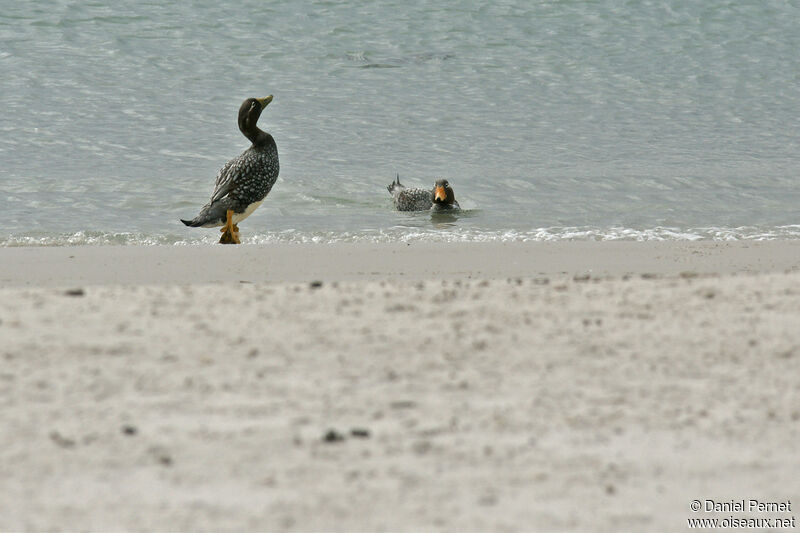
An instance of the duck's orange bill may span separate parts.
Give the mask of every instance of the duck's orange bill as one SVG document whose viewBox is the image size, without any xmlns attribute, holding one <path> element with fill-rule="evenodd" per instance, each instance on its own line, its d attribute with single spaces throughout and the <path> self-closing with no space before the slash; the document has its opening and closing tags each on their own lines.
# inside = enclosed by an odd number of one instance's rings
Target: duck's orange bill
<svg viewBox="0 0 800 533">
<path fill-rule="evenodd" d="M 436 188 L 435 186 L 435 200 L 440 201 L 445 201 L 446 199 L 446 195 L 445 188 L 441 186 L 437 186 Z"/>
</svg>

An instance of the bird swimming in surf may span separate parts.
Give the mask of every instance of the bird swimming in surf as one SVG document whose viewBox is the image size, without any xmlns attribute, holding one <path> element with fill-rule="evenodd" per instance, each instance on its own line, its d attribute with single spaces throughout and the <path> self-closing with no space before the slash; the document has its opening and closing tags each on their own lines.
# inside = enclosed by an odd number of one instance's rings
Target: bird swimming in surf
<svg viewBox="0 0 800 533">
<path fill-rule="evenodd" d="M 431 211 L 461 209 L 455 198 L 453 190 L 448 181 L 444 179 L 440 179 L 435 182 L 433 189 L 415 188 L 408 188 L 399 182 L 399 174 L 396 179 L 387 188 L 392 197 L 395 208 L 399 211 Z"/>
<path fill-rule="evenodd" d="M 251 141 L 251 146 L 241 154 L 224 165 L 217 174 L 214 190 L 208 203 L 201 208 L 199 214 L 191 220 L 180 219 L 185 225 L 193 227 L 224 227 L 220 230 L 223 234 L 219 242 L 223 244 L 240 244 L 238 223 L 250 216 L 261 204 L 276 182 L 279 171 L 279 164 L 277 147 L 272 135 L 258 128 L 257 123 L 264 109 L 273 99 L 273 95 L 262 98 L 248 98 L 241 104 L 238 115 L 238 126 L 243 135 Z"/>
</svg>

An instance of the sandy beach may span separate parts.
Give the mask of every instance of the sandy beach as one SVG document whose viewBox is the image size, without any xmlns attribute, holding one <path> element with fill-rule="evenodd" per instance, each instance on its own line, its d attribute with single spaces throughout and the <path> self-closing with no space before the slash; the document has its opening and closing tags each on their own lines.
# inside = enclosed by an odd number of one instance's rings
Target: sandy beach
<svg viewBox="0 0 800 533">
<path fill-rule="evenodd" d="M 693 512 L 692 500 L 800 502 L 800 387 L 800 241 L 762 242 L 568 242 L 562 243 L 224 246 L 1 248 L 0 266 L 0 531 L 685 531 L 688 518 L 791 518 L 794 512 Z"/>
</svg>

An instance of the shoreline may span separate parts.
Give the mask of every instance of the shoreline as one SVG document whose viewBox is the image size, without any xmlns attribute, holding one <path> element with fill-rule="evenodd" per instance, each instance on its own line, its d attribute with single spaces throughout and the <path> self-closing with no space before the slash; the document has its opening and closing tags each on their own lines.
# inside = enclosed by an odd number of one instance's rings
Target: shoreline
<svg viewBox="0 0 800 533">
<path fill-rule="evenodd" d="M 660 276 L 782 272 L 800 269 L 800 240 L 753 242 L 602 242 L 514 243 L 287 244 L 224 246 L 97 246 L 0 248 L 0 287 L 17 287 L 91 285 L 184 284 L 232 282 L 265 282 L 332 281 L 394 279 L 419 280 L 440 278 L 495 279 L 513 277 L 619 277 L 642 274 Z"/>
</svg>

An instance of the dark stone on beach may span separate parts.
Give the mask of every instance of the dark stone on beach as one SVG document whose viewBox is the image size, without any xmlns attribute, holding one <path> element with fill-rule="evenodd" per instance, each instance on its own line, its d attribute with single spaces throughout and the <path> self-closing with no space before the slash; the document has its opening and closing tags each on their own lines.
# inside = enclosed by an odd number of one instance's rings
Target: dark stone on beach
<svg viewBox="0 0 800 533">
<path fill-rule="evenodd" d="M 85 295 L 85 291 L 81 288 L 75 288 L 77 289 L 72 289 L 66 290 L 64 294 L 68 296 L 77 297 L 81 297 Z"/>
<path fill-rule="evenodd" d="M 370 432 L 368 429 L 362 428 L 352 428 L 350 432 L 351 436 L 359 438 L 369 438 L 370 436 Z"/>
<path fill-rule="evenodd" d="M 138 433 L 138 429 L 134 426 L 130 425 L 124 425 L 122 428 L 122 433 L 126 435 L 131 436 L 135 435 Z"/>
<path fill-rule="evenodd" d="M 484 506 L 493 506 L 497 504 L 498 500 L 497 495 L 490 493 L 485 494 L 478 499 L 478 504 Z"/>
<path fill-rule="evenodd" d="M 703 297 L 707 299 L 711 299 L 715 298 L 716 294 L 716 292 L 713 288 L 709 288 L 699 291 L 699 292 Z"/>
<path fill-rule="evenodd" d="M 74 439 L 69 438 L 62 436 L 58 431 L 52 431 L 49 435 L 50 438 L 54 443 L 63 448 L 73 448 L 76 444 Z"/>
<path fill-rule="evenodd" d="M 345 441 L 345 437 L 340 433 L 333 429 L 331 429 L 323 436 L 323 441 L 326 443 L 333 443 Z"/>
<path fill-rule="evenodd" d="M 164 466 L 171 466 L 173 463 L 173 459 L 168 451 L 164 448 L 160 446 L 152 446 L 148 451 L 151 457 L 157 461 L 160 464 Z"/>
<path fill-rule="evenodd" d="M 322 281 L 317 280 L 315 281 L 310 282 L 309 287 L 313 289 L 317 289 L 322 287 L 323 283 Z"/>
<path fill-rule="evenodd" d="M 430 441 L 426 440 L 421 440 L 423 441 L 418 441 L 413 444 L 412 447 L 413 452 L 417 455 L 424 455 L 431 451 L 432 447 L 433 447 Z"/>
</svg>

